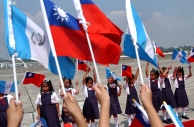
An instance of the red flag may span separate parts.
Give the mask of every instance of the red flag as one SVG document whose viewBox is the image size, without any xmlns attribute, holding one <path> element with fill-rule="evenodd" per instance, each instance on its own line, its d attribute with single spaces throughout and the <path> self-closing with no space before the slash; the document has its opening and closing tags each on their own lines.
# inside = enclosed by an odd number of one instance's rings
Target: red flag
<svg viewBox="0 0 194 127">
<path fill-rule="evenodd" d="M 194 51 L 192 54 L 187 57 L 187 61 L 190 62 L 194 62 Z"/>
<path fill-rule="evenodd" d="M 90 67 L 87 66 L 82 60 L 78 60 L 78 70 L 88 71 L 89 72 L 90 71 Z"/>
<path fill-rule="evenodd" d="M 85 31 L 83 31 L 82 27 L 79 23 L 78 25 L 78 20 L 53 3 L 51 1 L 47 0 L 43 0 L 50 27 L 56 50 L 57 56 L 68 56 L 84 60 L 92 61 L 92 60 L 87 40 L 86 41 Z M 95 58 L 97 63 L 105 64 L 110 63 L 114 64 L 118 64 L 121 52 L 120 44 L 121 43 L 117 40 L 121 40 L 121 33 L 118 35 L 120 35 L 120 39 L 117 35 L 113 33 L 111 37 L 111 33 L 115 31 L 110 31 L 109 34 L 107 32 L 102 34 L 97 31 L 94 32 L 96 33 L 89 33 L 89 35 L 94 55 Z M 93 24 L 89 23 L 92 25 L 88 26 L 93 28 Z M 99 23 L 99 19 L 97 22 Z M 117 28 L 116 26 L 115 29 Z"/>
<path fill-rule="evenodd" d="M 164 58 L 164 55 L 162 51 L 155 42 L 156 52 L 157 54 Z"/>
<path fill-rule="evenodd" d="M 122 76 L 127 76 L 131 78 L 132 78 L 132 74 L 131 67 L 132 66 L 122 65 Z"/>
<path fill-rule="evenodd" d="M 31 73 L 33 72 L 26 72 L 25 76 L 23 80 L 23 84 L 33 84 L 38 87 L 40 87 L 45 78 L 45 76 L 41 74 Z"/>
</svg>

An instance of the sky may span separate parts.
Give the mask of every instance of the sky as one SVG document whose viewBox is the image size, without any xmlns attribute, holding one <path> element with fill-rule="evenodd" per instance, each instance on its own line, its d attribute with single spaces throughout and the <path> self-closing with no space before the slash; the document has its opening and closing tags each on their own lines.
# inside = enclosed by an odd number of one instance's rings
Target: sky
<svg viewBox="0 0 194 127">
<path fill-rule="evenodd" d="M 154 40 L 157 45 L 167 48 L 168 47 L 189 46 L 194 46 L 194 9 L 193 4 L 194 6 L 194 0 L 131 0 L 131 2 L 135 8 L 143 22 L 149 36 L 151 40 Z M 104 12 L 106 16 L 122 30 L 124 33 L 127 27 L 127 22 L 125 10 L 125 0 L 93 0 L 94 3 Z M 39 0 L 13 0 L 16 2 L 16 6 L 35 22 L 42 28 L 45 29 L 45 25 L 44 24 L 41 10 Z M 0 5 L 0 58 L 10 58 L 6 47 L 5 41 L 4 18 L 4 13 L 3 0 L 1 0 Z M 53 2 L 71 14 L 75 17 L 77 17 L 75 9 L 73 5 L 73 0 L 53 0 Z M 122 39 L 121 48 L 123 44 L 123 40 Z"/>
</svg>

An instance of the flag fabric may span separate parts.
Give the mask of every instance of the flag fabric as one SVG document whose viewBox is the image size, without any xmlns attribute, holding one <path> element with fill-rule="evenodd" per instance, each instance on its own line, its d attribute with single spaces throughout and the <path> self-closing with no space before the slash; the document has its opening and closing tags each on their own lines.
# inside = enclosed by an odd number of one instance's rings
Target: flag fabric
<svg viewBox="0 0 194 127">
<path fill-rule="evenodd" d="M 51 32 L 56 50 L 57 56 L 69 56 L 83 60 L 92 61 L 92 59 L 89 48 L 85 33 L 85 32 L 82 27 L 78 22 L 78 20 L 55 4 L 52 1 L 48 0 L 43 0 L 46 12 L 48 19 L 48 24 L 49 22 Z M 99 33 L 93 34 L 89 34 L 90 39 L 93 50 L 94 56 L 97 63 L 106 64 L 110 63 L 115 64 L 117 64 L 119 60 L 121 52 L 121 46 L 116 43 L 105 36 L 98 34 Z"/>
<path fill-rule="evenodd" d="M 154 42 L 155 48 L 157 49 L 155 49 L 157 54 L 164 58 L 164 54 L 157 44 Z"/>
<path fill-rule="evenodd" d="M 107 78 L 113 77 L 113 79 L 118 81 L 122 81 L 120 77 L 116 77 L 118 76 L 110 70 L 110 69 L 106 67 L 106 78 L 109 79 Z"/>
<path fill-rule="evenodd" d="M 7 3 L 7 0 L 4 0 L 4 6 L 6 11 L 9 6 L 9 12 L 5 11 L 6 37 L 6 43 L 10 56 L 14 54 L 12 53 L 17 53 L 17 57 L 22 59 L 33 60 L 40 62 L 43 66 L 53 73 L 58 75 L 58 73 L 55 62 L 47 36 L 41 28 L 37 25 L 29 18 L 22 12 L 16 7 L 13 5 L 9 5 L 7 4 L 12 2 L 10 1 Z M 62 76 L 73 79 L 75 72 L 75 64 L 72 62 L 70 58 L 66 57 L 58 57 L 59 64 L 62 75 Z M 9 17 L 8 13 L 10 13 L 12 17 Z M 11 28 L 14 31 L 10 31 Z M 12 21 L 11 23 L 8 21 Z"/>
<path fill-rule="evenodd" d="M 85 61 L 79 60 L 78 61 L 78 68 L 77 66 L 78 70 L 88 71 L 89 72 L 90 71 L 90 67 L 87 66 L 84 62 Z"/>
<path fill-rule="evenodd" d="M 78 13 L 78 17 L 79 21 L 84 22 L 89 22 L 88 33 L 91 34 L 96 34 L 96 33 L 106 37 L 113 41 L 115 43 L 119 45 L 120 45 L 121 41 L 121 37 L 123 33 L 117 26 L 113 24 L 99 8 L 94 4 L 92 0 L 73 0 L 75 7 Z"/>
<path fill-rule="evenodd" d="M 138 15 L 138 14 L 135 9 L 130 3 L 130 0 L 126 0 L 126 10 L 128 23 L 128 27 L 125 34 L 124 45 L 124 51 L 125 55 L 126 55 L 133 58 L 137 58 L 136 56 L 135 49 L 134 45 L 131 39 L 133 36 L 134 41 L 137 45 L 138 47 L 139 58 L 142 60 L 146 60 L 145 61 L 149 62 L 155 66 L 158 67 L 158 65 L 154 50 L 152 43 L 147 33 L 141 20 Z"/>
<path fill-rule="evenodd" d="M 4 81 L 0 80 L 0 93 L 7 94 L 11 92 L 15 92 L 15 88 L 14 83 L 13 81 Z M 19 84 L 19 82 L 16 83 Z"/>
<path fill-rule="evenodd" d="M 192 54 L 187 57 L 187 61 L 190 62 L 194 62 L 194 51 Z"/>
<path fill-rule="evenodd" d="M 171 106 L 166 104 L 166 102 L 163 102 L 164 105 L 163 105 L 167 111 L 173 122 L 176 126 L 177 127 L 184 127 L 182 123 L 173 110 Z"/>
<path fill-rule="evenodd" d="M 183 50 L 180 51 L 184 58 L 185 56 L 186 60 L 186 62 L 190 67 L 190 63 L 187 61 L 187 57 L 188 57 L 186 52 Z"/>
<path fill-rule="evenodd" d="M 45 75 L 34 73 L 30 72 L 26 72 L 26 74 L 24 76 L 23 82 L 21 83 L 26 84 L 33 84 L 38 87 L 40 87 L 45 78 Z"/>
<path fill-rule="evenodd" d="M 44 127 L 48 127 L 45 119 L 44 118 L 40 118 L 39 120 L 32 124 L 31 125 L 30 127 L 34 127 L 38 125 L 39 126 Z"/>
<path fill-rule="evenodd" d="M 123 65 L 122 65 L 122 76 L 127 76 L 131 78 L 132 78 L 132 73 L 131 66 Z"/>
<path fill-rule="evenodd" d="M 150 123 L 149 122 L 149 121 L 145 115 L 137 108 L 135 117 L 130 126 L 131 127 L 151 127 Z"/>
<path fill-rule="evenodd" d="M 174 48 L 172 56 L 172 60 L 177 60 L 183 64 L 187 63 L 187 61 L 185 57 L 181 54 L 182 53 L 177 50 L 175 49 Z"/>
</svg>

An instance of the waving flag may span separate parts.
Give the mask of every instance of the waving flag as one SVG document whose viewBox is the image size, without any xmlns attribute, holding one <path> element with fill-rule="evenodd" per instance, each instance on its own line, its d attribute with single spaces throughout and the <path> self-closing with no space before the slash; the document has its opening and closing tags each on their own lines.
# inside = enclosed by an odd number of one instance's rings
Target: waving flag
<svg viewBox="0 0 194 127">
<path fill-rule="evenodd" d="M 48 127 L 45 119 L 44 118 L 40 118 L 39 120 L 32 124 L 31 125 L 30 127 L 34 127 L 38 125 L 39 126 L 44 127 Z"/>
<path fill-rule="evenodd" d="M 172 60 L 177 60 L 183 64 L 187 63 L 187 60 L 186 59 L 178 50 L 174 49 L 173 52 L 172 56 Z"/>
<path fill-rule="evenodd" d="M 33 84 L 38 87 L 40 87 L 45 78 L 45 76 L 41 74 L 38 74 L 30 72 L 26 72 L 26 74 L 25 75 L 22 83 L 25 84 Z"/>
<path fill-rule="evenodd" d="M 164 58 L 164 55 L 162 51 L 156 43 L 154 41 L 155 48 L 157 49 L 155 49 L 157 54 Z"/>
<path fill-rule="evenodd" d="M 92 61 L 92 60 L 88 44 L 85 35 L 85 33 L 82 28 L 78 22 L 78 20 L 62 9 L 49 0 L 43 0 L 51 31 L 57 55 L 60 56 L 69 56 L 80 59 L 81 60 L 85 60 Z M 91 43 L 96 61 L 97 62 L 102 64 L 106 64 L 110 63 L 117 64 L 119 60 L 121 52 L 121 49 L 119 45 L 105 36 L 103 36 L 97 33 L 95 34 L 91 33 L 93 34 L 89 34 Z"/>
<path fill-rule="evenodd" d="M 11 92 L 15 92 L 15 89 L 14 82 L 10 81 L 2 81 L 1 79 L 0 84 L 0 93 L 7 94 Z M 19 84 L 19 82 L 16 83 Z"/>
<path fill-rule="evenodd" d="M 131 39 L 133 36 L 134 41 L 137 45 L 139 47 L 138 49 L 139 57 L 141 60 L 145 60 L 145 61 L 149 62 L 155 66 L 158 67 L 157 61 L 154 50 L 152 43 L 148 35 L 141 20 L 138 15 L 138 14 L 135 9 L 130 3 L 130 0 L 126 0 L 127 5 L 126 6 L 126 10 L 128 22 L 129 23 L 131 23 L 127 25 L 129 26 L 126 31 L 125 35 L 124 44 L 124 51 L 125 55 L 130 56 L 128 57 L 136 58 L 135 48 L 133 43 Z"/>
<path fill-rule="evenodd" d="M 114 77 L 112 78 L 115 80 L 122 81 L 121 78 L 117 77 L 117 75 L 110 70 L 110 69 L 106 67 L 106 78 Z"/>
<path fill-rule="evenodd" d="M 132 66 L 122 65 L 122 76 L 127 76 L 131 78 L 132 78 L 132 74 L 131 67 Z"/>
<path fill-rule="evenodd" d="M 90 67 L 87 66 L 82 60 L 78 60 L 78 70 L 88 71 L 89 72 L 90 71 Z"/>
<path fill-rule="evenodd" d="M 10 6 L 12 14 L 10 19 L 9 15 L 5 10 L 6 41 L 7 47 L 10 54 L 11 56 L 13 53 L 17 53 L 18 58 L 24 59 L 33 60 L 40 62 L 43 66 L 55 74 L 59 74 L 58 73 L 56 66 L 47 37 L 42 29 L 37 25 L 29 18 L 26 15 L 13 5 L 8 5 L 7 0 L 4 0 L 4 3 L 5 9 Z M 62 76 L 69 78 L 73 78 L 74 76 L 75 70 L 75 66 L 73 62 L 67 57 L 58 57 L 58 59 Z"/>
<path fill-rule="evenodd" d="M 187 61 L 190 62 L 194 62 L 194 51 L 192 54 L 187 57 Z"/>
<path fill-rule="evenodd" d="M 186 62 L 190 67 L 190 64 L 187 59 L 187 57 L 188 57 L 186 52 L 183 50 L 180 51 L 184 58 L 185 56 L 186 60 Z"/>
</svg>

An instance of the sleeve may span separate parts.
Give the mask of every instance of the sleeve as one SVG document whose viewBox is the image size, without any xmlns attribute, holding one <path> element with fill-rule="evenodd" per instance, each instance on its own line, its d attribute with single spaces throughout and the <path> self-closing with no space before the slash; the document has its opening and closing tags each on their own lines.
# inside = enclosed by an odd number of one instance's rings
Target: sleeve
<svg viewBox="0 0 194 127">
<path fill-rule="evenodd" d="M 54 91 L 51 96 L 51 103 L 58 103 L 60 100 L 56 93 Z"/>
<path fill-rule="evenodd" d="M 123 85 L 124 89 L 128 95 L 130 94 L 129 91 L 128 83 L 126 82 L 125 81 Z"/>
<path fill-rule="evenodd" d="M 8 106 L 10 104 L 10 100 L 13 96 L 8 94 L 7 96 Z"/>
<path fill-rule="evenodd" d="M 117 87 L 117 94 L 119 91 L 119 87 Z"/>
<path fill-rule="evenodd" d="M 184 80 L 186 81 L 188 79 L 188 75 L 185 75 Z"/>
<path fill-rule="evenodd" d="M 173 74 L 169 74 L 171 75 L 168 75 L 169 80 L 173 80 L 174 79 Z"/>
<path fill-rule="evenodd" d="M 162 78 L 159 77 L 158 82 L 158 89 L 162 88 L 161 87 L 161 82 Z"/>
<path fill-rule="evenodd" d="M 165 88 L 164 78 L 161 78 L 160 80 L 160 84 L 162 88 Z"/>
<path fill-rule="evenodd" d="M 76 90 L 72 88 L 71 92 L 73 97 L 75 96 Z"/>
<path fill-rule="evenodd" d="M 84 93 L 85 96 L 88 97 L 88 93 L 86 85 L 83 85 L 82 89 Z"/>
<path fill-rule="evenodd" d="M 41 101 L 41 97 L 40 92 L 37 96 L 35 103 L 35 104 L 40 105 L 42 105 Z"/>
</svg>

